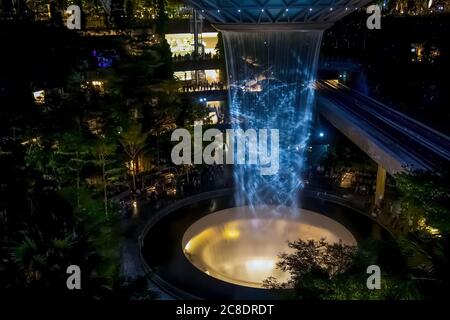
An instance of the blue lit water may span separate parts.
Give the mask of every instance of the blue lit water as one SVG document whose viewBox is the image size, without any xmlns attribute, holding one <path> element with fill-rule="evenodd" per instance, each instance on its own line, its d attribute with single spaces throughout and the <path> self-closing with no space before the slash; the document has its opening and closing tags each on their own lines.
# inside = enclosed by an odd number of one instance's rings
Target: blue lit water
<svg viewBox="0 0 450 320">
<path fill-rule="evenodd" d="M 313 83 L 316 77 L 318 57 L 323 31 L 291 32 L 237 32 L 223 31 L 230 90 L 230 114 L 233 129 L 278 129 L 280 138 L 279 151 L 279 171 L 274 175 L 261 175 L 260 165 L 234 165 L 234 175 L 236 187 L 236 200 L 239 205 L 246 203 L 253 207 L 257 206 L 272 205 L 299 207 L 298 195 L 303 185 L 301 174 L 305 161 L 305 152 L 309 141 L 314 101 Z"/>
</svg>

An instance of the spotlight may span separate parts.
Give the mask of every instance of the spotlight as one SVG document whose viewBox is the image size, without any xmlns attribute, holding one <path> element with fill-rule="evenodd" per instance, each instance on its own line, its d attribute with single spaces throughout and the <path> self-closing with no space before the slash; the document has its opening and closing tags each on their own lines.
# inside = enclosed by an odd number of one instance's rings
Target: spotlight
<svg viewBox="0 0 450 320">
<path fill-rule="evenodd" d="M 320 138 L 324 137 L 324 132 L 320 132 L 319 135 L 319 137 L 322 137 Z"/>
</svg>

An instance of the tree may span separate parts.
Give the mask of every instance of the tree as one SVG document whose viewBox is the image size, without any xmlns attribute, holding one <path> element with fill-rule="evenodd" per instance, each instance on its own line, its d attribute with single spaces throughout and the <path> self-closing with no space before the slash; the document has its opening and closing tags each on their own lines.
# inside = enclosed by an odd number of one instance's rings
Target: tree
<svg viewBox="0 0 450 320">
<path fill-rule="evenodd" d="M 289 254 L 283 253 L 279 255 L 280 261 L 276 264 L 280 270 L 290 273 L 291 277 L 288 282 L 277 285 L 275 279 L 271 279 L 263 285 L 271 287 L 274 286 L 289 288 L 295 288 L 300 286 L 304 286 L 310 280 L 307 276 L 313 274 L 322 279 L 330 278 L 345 271 L 351 264 L 356 252 L 356 247 L 343 244 L 342 242 L 336 243 L 329 243 L 322 239 L 318 241 L 312 240 L 304 241 L 300 239 L 294 242 L 289 242 L 288 246 L 295 251 Z"/>
<path fill-rule="evenodd" d="M 18 142 L 1 140 L 1 148 L 3 152 L 0 156 L 0 182 L 2 186 L 0 190 L 0 230 L 2 246 L 0 248 L 0 282 L 2 287 L 9 288 L 42 288 L 50 289 L 56 292 L 67 292 L 65 285 L 66 275 L 65 271 L 68 265 L 75 264 L 81 266 L 86 273 L 88 280 L 85 287 L 86 291 L 93 286 L 92 270 L 96 268 L 98 260 L 86 232 L 85 222 L 76 216 L 72 206 L 58 192 L 44 174 L 34 168 L 25 166 L 26 148 Z"/>
<path fill-rule="evenodd" d="M 441 299 L 449 297 L 450 283 L 450 277 L 447 272 L 450 268 L 450 238 L 448 233 L 437 237 L 422 231 L 417 232 L 401 237 L 398 241 L 400 250 L 405 259 L 408 274 L 410 279 L 414 280 L 417 284 L 424 296 L 429 299 Z"/>
<path fill-rule="evenodd" d="M 130 162 L 130 167 L 132 175 L 133 191 L 134 193 L 137 189 L 136 184 L 136 175 L 138 171 L 138 158 L 146 148 L 147 142 L 148 133 L 143 133 L 141 125 L 135 124 L 131 124 L 128 129 L 123 132 L 119 140 L 127 157 Z"/>
<path fill-rule="evenodd" d="M 305 241 L 299 240 L 288 245 L 295 250 L 292 254 L 280 254 L 280 260 L 277 264 L 278 268 L 291 274 L 291 279 L 285 283 L 280 283 L 274 278 L 267 279 L 264 283 L 265 287 L 273 289 L 294 289 L 290 291 L 283 290 L 282 292 L 288 292 L 287 298 L 302 299 L 347 300 L 420 299 L 424 296 L 419 292 L 415 281 L 408 277 L 404 259 L 394 241 L 371 241 L 364 243 L 360 243 L 358 248 L 340 243 L 329 244 L 323 241 Z M 366 285 L 367 277 L 366 269 L 370 265 L 380 265 L 383 272 L 381 279 L 381 290 L 369 290 Z"/>
<path fill-rule="evenodd" d="M 87 155 L 89 150 L 88 146 L 88 142 L 84 136 L 82 135 L 80 131 L 75 131 L 71 132 L 66 132 L 61 138 L 59 142 L 59 148 L 56 152 L 56 155 L 63 158 L 63 162 L 59 166 L 58 173 L 68 181 L 64 181 L 66 185 L 73 185 L 72 175 L 75 174 L 76 198 L 76 208 L 80 209 L 80 199 L 81 177 L 81 172 L 84 166 L 88 162 Z"/>
<path fill-rule="evenodd" d="M 11 235 L 10 242 L 11 262 L 17 266 L 20 286 L 35 288 L 42 288 L 49 287 L 60 290 L 64 289 L 65 269 L 72 264 L 80 265 L 88 270 L 87 266 L 95 253 L 94 249 L 89 244 L 85 233 L 83 223 L 76 219 L 70 206 L 63 198 L 52 192 L 46 194 L 38 191 L 33 197 L 33 208 L 29 211 L 30 215 L 24 222 L 23 229 L 15 235 Z M 38 219 L 31 217 L 37 215 Z"/>
<path fill-rule="evenodd" d="M 444 172 L 440 175 L 431 172 L 421 171 L 417 171 L 410 173 L 400 173 L 395 175 L 395 184 L 400 196 L 400 200 L 404 217 L 409 223 L 412 230 L 420 229 L 427 230 L 432 233 L 437 232 L 446 233 L 450 232 L 450 188 L 448 184 L 448 174 Z"/>
<path fill-rule="evenodd" d="M 105 215 L 108 215 L 108 195 L 107 191 L 108 185 L 108 174 L 111 172 L 107 170 L 108 163 L 111 163 L 110 156 L 114 154 L 116 149 L 116 146 L 104 140 L 99 140 L 92 146 L 91 152 L 95 159 L 95 163 L 100 166 L 101 170 L 101 175 L 103 192 L 104 208 Z"/>
</svg>

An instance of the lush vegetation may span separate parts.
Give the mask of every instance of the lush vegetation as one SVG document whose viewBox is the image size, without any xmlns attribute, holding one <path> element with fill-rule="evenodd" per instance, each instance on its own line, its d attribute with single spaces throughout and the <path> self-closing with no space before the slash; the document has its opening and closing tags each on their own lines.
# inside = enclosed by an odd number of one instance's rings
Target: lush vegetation
<svg viewBox="0 0 450 320">
<path fill-rule="evenodd" d="M 0 61 L 2 90 L 0 94 L 0 214 L 0 287 L 16 289 L 25 288 L 46 289 L 53 294 L 71 294 L 66 288 L 66 268 L 73 264 L 80 266 L 83 277 L 83 295 L 95 298 L 105 298 L 125 295 L 138 299 L 152 298 L 145 289 L 145 279 L 131 282 L 120 275 L 121 216 L 115 196 L 124 191 L 134 192 L 139 188 L 138 177 L 141 172 L 158 169 L 161 160 L 168 155 L 169 129 L 190 124 L 205 115 L 205 109 L 177 93 L 179 86 L 172 77 L 171 54 L 167 42 L 144 34 L 140 40 L 127 35 L 116 38 L 93 39 L 78 36 L 64 28 L 49 28 L 37 23 L 25 21 L 12 24 L 4 23 L 1 36 L 2 48 L 9 48 Z M 43 89 L 46 95 L 40 101 L 33 99 L 33 91 Z M 16 45 L 16 39 L 21 39 L 20 45 Z"/>
<path fill-rule="evenodd" d="M 445 299 L 449 297 L 450 279 L 448 273 L 450 267 L 449 198 L 450 192 L 445 174 L 439 176 L 428 172 L 400 173 L 395 178 L 401 210 L 399 218 L 408 228 L 406 232 L 393 230 L 393 239 L 375 240 L 361 244 L 356 248 L 339 243 L 329 244 L 323 241 L 298 241 L 288 244 L 294 251 L 289 254 L 281 254 L 277 267 L 291 274 L 291 280 L 281 284 L 271 277 L 265 281 L 265 286 L 272 289 L 288 288 L 287 297 L 293 299 L 322 299 L 331 300 L 366 299 L 387 300 L 410 299 Z M 367 268 L 373 264 L 381 268 L 381 290 L 369 290 L 366 285 L 368 277 Z"/>
</svg>

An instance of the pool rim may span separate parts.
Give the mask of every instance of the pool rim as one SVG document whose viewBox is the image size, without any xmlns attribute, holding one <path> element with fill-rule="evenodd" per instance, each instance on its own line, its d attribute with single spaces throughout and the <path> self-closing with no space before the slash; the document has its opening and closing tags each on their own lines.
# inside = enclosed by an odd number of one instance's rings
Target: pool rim
<svg viewBox="0 0 450 320">
<path fill-rule="evenodd" d="M 139 231 L 138 242 L 140 261 L 144 270 L 147 275 L 151 275 L 150 281 L 166 294 L 175 299 L 182 300 L 206 300 L 206 299 L 190 293 L 173 285 L 157 274 L 155 268 L 150 267 L 143 253 L 144 243 L 148 232 L 157 224 L 172 213 L 184 208 L 202 201 L 212 200 L 217 198 L 221 198 L 234 195 L 235 188 L 227 188 L 202 193 L 184 198 L 163 208 L 150 216 L 145 223 L 144 227 Z M 321 190 L 315 190 L 306 188 L 301 191 L 301 196 L 305 196 L 312 199 L 326 202 L 343 207 L 362 215 L 366 218 L 370 219 L 373 223 L 379 226 L 389 237 L 393 237 L 393 233 L 362 208 L 355 205 L 352 201 Z M 233 286 L 240 287 L 239 285 L 227 283 Z M 254 289 L 256 290 L 271 291 L 266 289 Z M 220 280 L 213 278 L 215 281 L 224 282 Z M 190 263 L 184 255 L 182 256 Z M 323 214 L 321 212 L 316 213 Z"/>
</svg>

